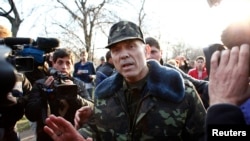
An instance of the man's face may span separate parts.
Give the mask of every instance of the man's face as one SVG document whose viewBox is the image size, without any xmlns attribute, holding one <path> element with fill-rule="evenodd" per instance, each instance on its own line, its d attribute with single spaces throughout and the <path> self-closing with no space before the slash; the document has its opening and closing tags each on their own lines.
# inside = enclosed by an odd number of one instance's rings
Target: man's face
<svg viewBox="0 0 250 141">
<path fill-rule="evenodd" d="M 154 59 L 158 61 L 160 61 L 162 57 L 162 53 L 161 50 L 160 50 L 154 46 L 151 46 L 151 51 L 149 57 L 149 59 Z"/>
<path fill-rule="evenodd" d="M 127 40 L 118 43 L 112 46 L 110 50 L 111 52 L 112 59 L 115 67 L 118 72 L 123 75 L 125 79 L 129 82 L 135 82 L 142 79 L 148 72 L 148 68 L 146 62 L 146 56 L 147 50 L 144 43 L 139 40 Z"/>
<path fill-rule="evenodd" d="M 81 60 L 83 61 L 87 61 L 88 55 L 89 54 L 85 51 L 84 50 L 81 54 Z"/>
<path fill-rule="evenodd" d="M 202 70 L 205 65 L 205 64 L 204 60 L 200 59 L 199 59 L 197 60 L 196 61 L 196 66 L 198 70 Z"/>
<path fill-rule="evenodd" d="M 181 66 L 185 64 L 185 62 L 184 64 L 185 58 L 182 56 L 177 56 L 175 59 L 179 62 L 179 66 Z"/>
<path fill-rule="evenodd" d="M 70 58 L 69 57 L 65 57 L 63 58 L 59 58 L 55 61 L 57 62 L 53 62 L 53 68 L 54 68 L 58 71 L 62 72 L 63 73 L 67 73 L 65 74 L 70 75 L 72 73 L 73 69 L 73 64 Z"/>
</svg>

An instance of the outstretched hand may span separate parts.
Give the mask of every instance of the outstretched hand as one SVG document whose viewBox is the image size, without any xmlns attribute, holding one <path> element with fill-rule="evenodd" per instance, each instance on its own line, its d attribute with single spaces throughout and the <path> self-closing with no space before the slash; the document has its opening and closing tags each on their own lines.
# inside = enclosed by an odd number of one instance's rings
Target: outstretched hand
<svg viewBox="0 0 250 141">
<path fill-rule="evenodd" d="M 61 117 L 57 117 L 53 115 L 50 115 L 46 120 L 46 126 L 44 126 L 44 131 L 55 141 L 67 141 L 71 140 L 78 141 L 92 141 L 92 138 L 90 138 L 84 139 L 82 135 L 74 128 L 72 124 L 63 118 Z"/>
<path fill-rule="evenodd" d="M 236 46 L 231 49 L 223 50 L 222 52 L 218 51 L 214 52 L 214 53 L 211 58 L 210 72 L 209 81 L 209 88 L 210 106 L 221 103 L 231 104 L 236 105 L 240 105 L 249 98 L 250 98 L 249 75 L 250 65 L 250 50 L 249 45 L 244 44 L 239 47 Z"/>
<path fill-rule="evenodd" d="M 83 124 L 87 122 L 92 114 L 92 110 L 90 106 L 84 106 L 82 107 L 76 111 L 74 122 L 76 130 L 77 129 L 79 129 Z"/>
</svg>

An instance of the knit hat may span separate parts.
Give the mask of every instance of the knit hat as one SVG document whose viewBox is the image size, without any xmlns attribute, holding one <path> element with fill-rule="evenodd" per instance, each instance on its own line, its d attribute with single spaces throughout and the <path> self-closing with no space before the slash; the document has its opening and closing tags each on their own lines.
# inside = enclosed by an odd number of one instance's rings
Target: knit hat
<svg viewBox="0 0 250 141">
<path fill-rule="evenodd" d="M 115 44 L 122 41 L 133 39 L 138 39 L 145 43 L 144 40 L 143 35 L 139 26 L 136 25 L 136 24 L 129 21 L 120 21 L 112 26 L 110 30 L 108 40 L 108 45 L 104 48 L 110 48 Z"/>
</svg>

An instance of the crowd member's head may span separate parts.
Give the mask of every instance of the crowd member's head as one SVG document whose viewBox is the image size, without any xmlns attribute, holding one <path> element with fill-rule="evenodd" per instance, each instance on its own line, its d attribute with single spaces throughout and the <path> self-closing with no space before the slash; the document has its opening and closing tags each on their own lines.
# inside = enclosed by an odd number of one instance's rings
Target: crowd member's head
<svg viewBox="0 0 250 141">
<path fill-rule="evenodd" d="M 146 45 L 144 41 L 143 35 L 140 28 L 135 24 L 131 22 L 127 21 L 122 21 L 115 24 L 111 27 L 108 39 L 108 45 L 105 47 L 110 49 L 113 62 L 116 69 L 119 73 L 123 75 L 128 82 L 134 82 L 139 80 L 143 78 L 148 72 L 148 68 L 146 62 L 146 57 L 150 49 Z"/>
<path fill-rule="evenodd" d="M 198 56 L 197 58 L 196 56 L 195 65 L 196 63 L 196 67 L 198 70 L 202 70 L 205 66 L 205 57 L 203 56 Z"/>
<path fill-rule="evenodd" d="M 150 46 L 151 50 L 150 55 L 149 53 L 149 58 L 147 59 L 155 59 L 161 63 L 162 64 L 163 64 L 162 55 L 162 51 L 158 41 L 154 38 L 152 37 L 147 37 L 145 40 L 146 44 L 148 44 Z"/>
<path fill-rule="evenodd" d="M 105 62 L 106 61 L 104 56 L 103 55 L 100 59 L 101 64 L 104 64 Z"/>
<path fill-rule="evenodd" d="M 85 50 L 82 50 L 80 55 L 82 63 L 83 62 L 87 62 L 88 57 L 88 53 L 87 50 L 83 49 Z"/>
<path fill-rule="evenodd" d="M 178 62 L 174 59 L 169 59 L 167 62 L 167 64 L 169 64 L 173 66 L 178 67 Z"/>
<path fill-rule="evenodd" d="M 72 71 L 73 73 L 74 56 L 73 52 L 70 49 L 66 48 L 58 48 L 60 49 L 56 49 L 53 54 L 53 61 L 52 59 L 53 68 L 54 68 L 59 71 L 66 74 L 71 75 Z"/>
<path fill-rule="evenodd" d="M 111 63 L 109 64 L 113 64 L 113 60 L 112 59 L 110 50 L 108 51 L 107 51 L 105 56 L 106 60 L 106 62 Z"/>
<path fill-rule="evenodd" d="M 185 65 L 186 58 L 183 56 L 176 56 L 175 59 L 175 61 L 176 59 L 180 67 L 181 66 Z"/>
<path fill-rule="evenodd" d="M 189 65 L 188 59 L 185 58 L 187 57 L 181 56 L 176 56 L 175 59 L 177 60 L 179 68 L 183 71 L 183 72 L 188 73 L 188 71 L 189 71 L 191 67 Z"/>
<path fill-rule="evenodd" d="M 9 29 L 2 25 L 0 25 L 0 38 L 12 37 L 12 33 Z"/>
</svg>

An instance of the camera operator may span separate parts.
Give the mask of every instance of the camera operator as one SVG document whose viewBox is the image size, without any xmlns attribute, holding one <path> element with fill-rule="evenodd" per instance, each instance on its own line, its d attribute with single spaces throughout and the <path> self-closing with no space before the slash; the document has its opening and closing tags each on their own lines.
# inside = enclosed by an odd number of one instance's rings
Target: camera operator
<svg viewBox="0 0 250 141">
<path fill-rule="evenodd" d="M 15 128 L 16 122 L 22 118 L 24 114 L 24 108 L 27 101 L 28 93 L 29 92 L 31 91 L 32 87 L 32 86 L 28 79 L 22 73 L 18 72 L 15 71 L 15 75 L 16 79 L 15 84 L 11 92 L 8 93 L 4 95 L 1 95 L 1 100 L 0 98 L 1 103 L 0 110 L 0 130 L 4 133 L 2 139 L 1 137 L 1 141 L 18 141 L 19 139 Z M 8 37 L 11 37 L 12 35 L 11 31 L 9 30 L 4 26 L 0 25 L 0 39 Z M 1 46 L 0 50 L 2 59 L 7 59 L 3 57 L 9 52 L 4 53 L 4 51 L 3 51 L 5 48 L 10 49 L 4 46 Z M 4 83 L 9 82 L 9 79 L 4 80 L 0 80 Z M 4 68 L 9 66 L 1 66 L 1 69 L 4 70 Z M 2 72 L 1 75 L 5 75 Z M 1 85 L 1 87 L 5 88 L 5 87 Z"/>
<path fill-rule="evenodd" d="M 28 100 L 28 103 L 26 107 L 25 114 L 28 119 L 32 121 L 37 121 L 37 141 L 48 141 L 52 140 L 43 130 L 44 125 L 44 121 L 48 115 L 53 114 L 64 118 L 73 124 L 74 124 L 74 117 L 76 110 L 84 106 L 88 105 L 92 107 L 93 103 L 91 100 L 83 82 L 73 77 L 72 77 L 74 58 L 73 52 L 69 49 L 65 48 L 60 48 L 55 50 L 53 54 L 52 63 L 53 68 L 50 70 L 51 76 L 46 76 L 45 78 L 37 80 L 34 84 L 32 91 Z M 77 89 L 75 90 L 73 86 L 76 86 Z"/>
</svg>

